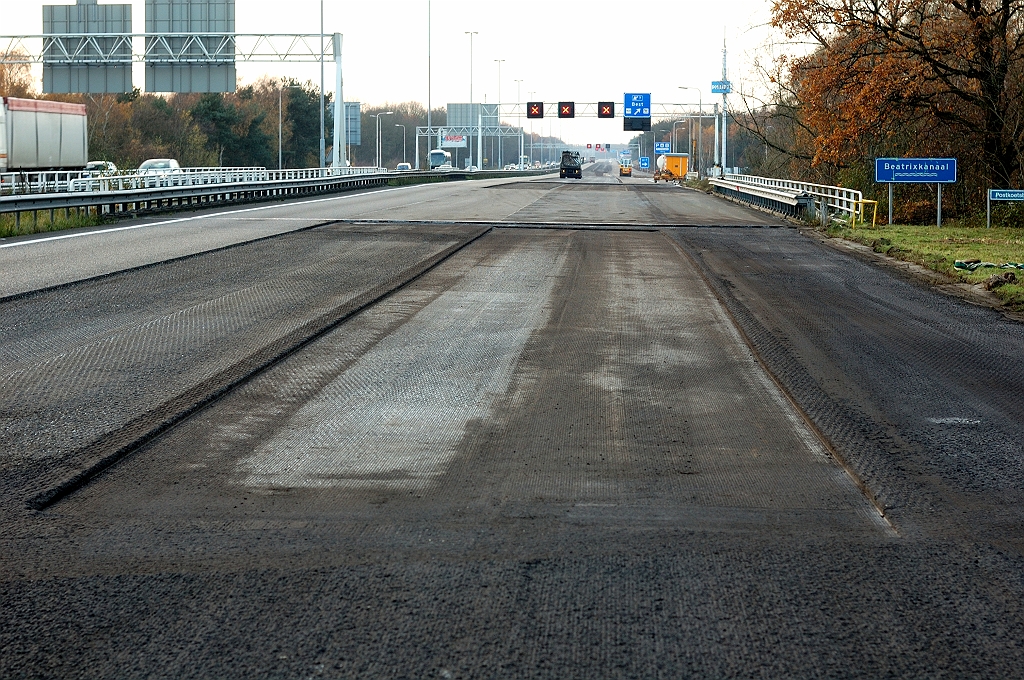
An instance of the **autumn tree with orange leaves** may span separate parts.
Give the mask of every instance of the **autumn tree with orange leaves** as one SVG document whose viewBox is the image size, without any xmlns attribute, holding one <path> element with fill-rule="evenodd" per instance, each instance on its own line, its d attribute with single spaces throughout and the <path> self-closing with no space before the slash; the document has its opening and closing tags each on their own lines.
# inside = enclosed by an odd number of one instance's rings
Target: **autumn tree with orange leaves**
<svg viewBox="0 0 1024 680">
<path fill-rule="evenodd" d="M 974 161 L 979 185 L 1015 187 L 1022 182 L 1024 53 L 1024 0 L 775 0 L 772 24 L 793 41 L 810 42 L 813 48 L 803 56 L 783 58 L 777 77 L 787 80 L 781 85 L 775 111 L 791 116 L 795 143 L 802 137 L 810 147 L 792 151 L 806 154 L 814 165 L 862 163 L 865 154 L 898 151 L 907 155 L 965 155 L 969 166 Z"/>
</svg>

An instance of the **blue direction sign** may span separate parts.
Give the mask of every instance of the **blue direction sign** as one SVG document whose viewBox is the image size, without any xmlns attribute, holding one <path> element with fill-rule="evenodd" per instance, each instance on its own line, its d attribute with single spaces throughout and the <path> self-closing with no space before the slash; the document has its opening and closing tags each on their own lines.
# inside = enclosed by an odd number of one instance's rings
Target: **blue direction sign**
<svg viewBox="0 0 1024 680">
<path fill-rule="evenodd" d="M 711 85 L 711 94 L 727 94 L 731 93 L 731 82 L 726 80 L 722 80 L 720 81 L 713 81 Z"/>
<path fill-rule="evenodd" d="M 994 201 L 1024 201 L 1024 190 L 1013 190 L 991 189 L 989 191 L 989 200 Z"/>
<path fill-rule="evenodd" d="M 988 189 L 987 214 L 987 227 L 991 227 L 991 201 L 1024 201 L 1024 190 Z"/>
<path fill-rule="evenodd" d="M 875 181 L 879 183 L 955 183 L 957 179 L 957 158 L 877 158 L 875 169 Z"/>
<path fill-rule="evenodd" d="M 654 142 L 654 150 L 655 154 L 663 154 L 670 153 L 671 149 L 671 142 Z"/>
<path fill-rule="evenodd" d="M 649 169 L 650 165 L 650 157 L 639 157 L 639 167 L 642 169 Z"/>
<path fill-rule="evenodd" d="M 624 98 L 624 117 L 629 118 L 646 118 L 651 117 L 651 93 L 625 93 Z"/>
</svg>

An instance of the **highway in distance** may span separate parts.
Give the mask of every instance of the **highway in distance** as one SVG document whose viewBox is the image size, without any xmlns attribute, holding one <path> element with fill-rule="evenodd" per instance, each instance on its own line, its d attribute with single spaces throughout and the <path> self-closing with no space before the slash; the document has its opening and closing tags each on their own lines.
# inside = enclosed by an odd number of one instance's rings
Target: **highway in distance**
<svg viewBox="0 0 1024 680">
<path fill-rule="evenodd" d="M 581 180 L 542 177 L 429 184 L 135 220 L 93 229 L 0 240 L 0 467 L 0 677 L 220 677 L 341 678 L 1020 677 L 1024 666 L 1024 326 L 989 309 L 970 305 L 764 213 L 692 190 L 618 176 L 616 164 L 587 165 Z"/>
</svg>

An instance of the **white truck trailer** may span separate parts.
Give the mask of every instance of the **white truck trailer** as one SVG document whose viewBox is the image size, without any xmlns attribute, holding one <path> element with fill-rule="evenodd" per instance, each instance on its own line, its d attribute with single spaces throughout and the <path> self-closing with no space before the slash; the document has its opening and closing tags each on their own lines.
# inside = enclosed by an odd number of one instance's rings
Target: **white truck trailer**
<svg viewBox="0 0 1024 680">
<path fill-rule="evenodd" d="M 0 101 L 0 172 L 31 172 L 47 170 L 82 170 L 88 161 L 88 140 L 86 107 L 81 104 L 3 97 Z"/>
</svg>

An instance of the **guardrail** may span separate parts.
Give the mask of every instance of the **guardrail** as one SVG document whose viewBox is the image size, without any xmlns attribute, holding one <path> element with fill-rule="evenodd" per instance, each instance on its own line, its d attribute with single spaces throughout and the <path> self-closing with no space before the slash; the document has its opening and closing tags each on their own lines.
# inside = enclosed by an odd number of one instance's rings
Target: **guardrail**
<svg viewBox="0 0 1024 680">
<path fill-rule="evenodd" d="M 505 171 L 415 171 L 393 172 L 380 168 L 313 169 L 270 171 L 260 168 L 234 168 L 210 172 L 172 173 L 165 175 L 90 177 L 65 180 L 85 183 L 83 190 L 69 190 L 40 194 L 20 194 L 0 196 L 0 213 L 15 213 L 15 229 L 20 230 L 22 213 L 31 213 L 35 222 L 39 211 L 49 210 L 52 222 L 56 210 L 64 210 L 67 217 L 72 210 L 94 212 L 103 215 L 123 213 L 132 214 L 232 203 L 271 200 L 302 195 L 323 194 L 363 187 L 382 186 L 394 179 L 433 177 L 440 181 L 477 179 L 544 174 L 553 170 Z M 235 180 L 214 182 L 207 174 Z"/>
<path fill-rule="evenodd" d="M 53 171 L 0 174 L 0 196 L 9 195 L 42 194 L 69 192 L 125 190 L 178 186 L 192 186 L 209 184 L 300 179 L 318 179 L 340 175 L 361 175 L 387 172 L 386 169 L 360 167 L 272 170 L 262 167 L 234 167 L 214 168 L 193 168 L 157 169 L 140 172 L 133 170 L 109 174 L 96 171 Z"/>
<path fill-rule="evenodd" d="M 350 174 L 346 175 L 314 172 L 312 177 L 297 176 L 290 179 L 242 181 L 236 182 L 179 184 L 126 189 L 57 192 L 53 193 L 5 196 L 0 197 L 0 213 L 15 213 L 15 229 L 20 230 L 22 213 L 32 213 L 34 221 L 39 211 L 49 210 L 53 219 L 54 211 L 63 209 L 67 216 L 71 210 L 94 212 L 103 215 L 123 213 L 136 213 L 211 206 L 226 203 L 246 202 L 335 192 L 358 188 L 386 185 L 390 178 L 387 172 Z"/>
<path fill-rule="evenodd" d="M 777 211 L 793 215 L 808 210 L 816 213 L 826 222 L 833 213 L 845 213 L 848 220 L 854 220 L 863 214 L 864 201 L 861 191 L 840 187 L 782 179 L 736 174 L 730 174 L 720 178 L 713 178 L 709 181 L 721 193 L 729 193 L 742 200 L 753 203 L 768 203 L 775 201 L 790 208 Z M 771 204 L 764 206 L 775 209 Z"/>
</svg>

